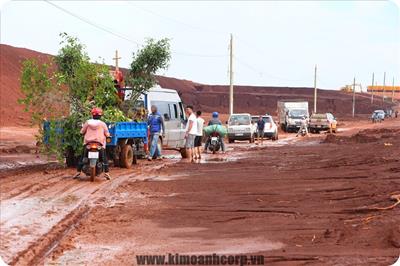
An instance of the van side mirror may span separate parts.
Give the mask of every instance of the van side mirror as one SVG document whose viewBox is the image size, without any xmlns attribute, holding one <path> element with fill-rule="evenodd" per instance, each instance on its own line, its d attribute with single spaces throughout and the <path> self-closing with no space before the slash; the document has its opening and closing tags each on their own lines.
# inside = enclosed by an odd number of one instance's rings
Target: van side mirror
<svg viewBox="0 0 400 266">
<path fill-rule="evenodd" d="M 170 119 L 169 115 L 166 113 L 164 113 L 164 120 L 169 121 Z"/>
</svg>

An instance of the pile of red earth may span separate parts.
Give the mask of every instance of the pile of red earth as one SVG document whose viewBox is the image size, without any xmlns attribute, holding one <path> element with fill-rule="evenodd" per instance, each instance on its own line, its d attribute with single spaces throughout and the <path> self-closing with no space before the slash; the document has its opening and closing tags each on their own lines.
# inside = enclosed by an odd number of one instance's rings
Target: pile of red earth
<svg viewBox="0 0 400 266">
<path fill-rule="evenodd" d="M 0 63 L 1 67 L 0 86 L 1 99 L 0 108 L 1 117 L 0 126 L 20 125 L 24 125 L 28 124 L 30 120 L 29 115 L 23 111 L 23 106 L 17 103 L 17 100 L 23 97 L 20 87 L 21 63 L 25 60 L 31 58 L 36 58 L 40 61 L 48 61 L 51 55 L 45 54 L 31 50 L 13 47 L 8 45 L 0 44 Z M 234 86 L 234 108 L 235 112 L 248 112 L 254 114 L 262 114 L 269 113 L 275 115 L 276 111 L 277 101 L 286 99 L 307 100 L 310 106 L 313 106 L 313 88 L 295 87 L 280 87 Z M 209 113 L 215 111 L 222 113 L 228 113 L 229 100 L 228 89 L 230 87 L 223 85 L 206 85 L 180 79 L 158 76 L 157 78 L 160 85 L 165 88 L 176 89 L 181 96 L 185 104 L 189 104 L 194 106 L 196 110 L 201 110 Z M 331 112 L 340 117 L 345 117 L 352 113 L 352 95 L 347 93 L 331 90 L 318 90 L 318 104 L 320 112 Z M 368 94 L 357 93 L 356 97 L 356 106 L 357 114 L 370 114 L 373 110 L 384 108 L 381 103 L 371 106 Z M 377 102 L 382 102 L 377 98 Z"/>
<path fill-rule="evenodd" d="M 326 143 L 342 144 L 361 143 L 382 142 L 386 146 L 393 146 L 393 140 L 397 139 L 400 133 L 400 129 L 381 128 L 379 129 L 369 129 L 363 130 L 351 136 L 340 136 L 333 134 L 328 134 L 323 142 Z"/>
</svg>

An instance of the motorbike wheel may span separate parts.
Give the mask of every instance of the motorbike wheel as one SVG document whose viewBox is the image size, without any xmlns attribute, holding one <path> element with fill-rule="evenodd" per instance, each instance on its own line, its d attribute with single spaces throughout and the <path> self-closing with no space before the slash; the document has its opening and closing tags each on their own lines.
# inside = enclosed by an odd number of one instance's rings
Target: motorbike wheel
<svg viewBox="0 0 400 266">
<path fill-rule="evenodd" d="M 96 167 L 91 167 L 90 177 L 90 181 L 93 182 L 94 182 L 94 181 L 96 174 Z"/>
<path fill-rule="evenodd" d="M 213 145 L 212 152 L 214 155 L 216 152 L 216 145 Z"/>
<path fill-rule="evenodd" d="M 132 165 L 134 160 L 135 155 L 133 151 L 133 149 L 131 145 L 125 144 L 122 148 L 120 162 L 121 160 L 121 166 L 128 169 L 131 168 Z"/>
</svg>

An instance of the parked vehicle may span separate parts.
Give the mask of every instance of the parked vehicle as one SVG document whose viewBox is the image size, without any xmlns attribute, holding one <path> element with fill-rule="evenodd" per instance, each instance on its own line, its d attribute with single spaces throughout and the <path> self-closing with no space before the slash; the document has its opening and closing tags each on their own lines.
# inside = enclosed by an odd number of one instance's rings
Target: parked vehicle
<svg viewBox="0 0 400 266">
<path fill-rule="evenodd" d="M 385 117 L 385 112 L 382 110 L 375 110 L 372 115 L 371 118 L 371 119 L 373 123 L 380 122 L 384 121 Z"/>
<path fill-rule="evenodd" d="M 265 121 L 264 134 L 264 138 L 268 138 L 274 140 L 272 141 L 278 140 L 278 128 L 273 119 L 272 116 L 271 116 L 267 114 L 262 116 L 264 123 Z M 252 121 L 256 126 L 257 121 L 259 120 L 259 116 L 252 116 Z"/>
<path fill-rule="evenodd" d="M 136 106 L 131 108 L 144 108 L 148 113 L 151 112 L 151 106 L 153 105 L 157 106 L 159 113 L 164 117 L 165 125 L 165 137 L 160 136 L 159 143 L 159 147 L 166 149 L 180 150 L 182 157 L 186 157 L 185 150 L 185 134 L 186 118 L 182 102 L 179 95 L 176 90 L 161 88 L 160 85 L 152 88 L 145 94 L 140 95 L 136 102 Z M 124 88 L 125 93 L 124 94 L 125 100 L 130 100 L 132 97 L 132 88 Z"/>
<path fill-rule="evenodd" d="M 282 129 L 287 132 L 293 131 L 297 131 L 300 127 L 301 123 L 301 119 L 304 115 L 308 120 L 309 116 L 308 103 L 307 101 L 278 101 L 277 105 L 278 117 L 279 124 Z"/>
<path fill-rule="evenodd" d="M 248 113 L 241 113 L 239 114 L 232 114 L 229 119 L 228 122 L 228 137 L 229 143 L 233 143 L 236 140 L 247 140 L 251 143 L 253 143 L 255 138 L 256 126 L 253 122 L 252 124 L 251 115 Z"/>
<path fill-rule="evenodd" d="M 318 133 L 321 131 L 325 131 L 327 130 L 332 133 L 336 133 L 337 131 L 337 122 L 335 117 L 330 113 L 322 113 L 318 114 L 312 114 L 310 118 L 309 124 L 309 128 L 311 133 Z"/>
</svg>

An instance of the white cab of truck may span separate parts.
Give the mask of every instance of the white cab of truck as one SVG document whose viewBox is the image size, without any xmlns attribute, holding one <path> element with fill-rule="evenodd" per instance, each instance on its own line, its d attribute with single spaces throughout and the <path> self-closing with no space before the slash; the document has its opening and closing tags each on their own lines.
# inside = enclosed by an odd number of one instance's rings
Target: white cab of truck
<svg viewBox="0 0 400 266">
<path fill-rule="evenodd" d="M 236 114 L 232 114 L 229 118 L 228 123 L 228 135 L 229 143 L 233 143 L 236 140 L 247 140 L 251 143 L 254 142 L 256 128 L 256 124 L 252 123 L 251 115 L 248 113 L 240 113 Z"/>
<path fill-rule="evenodd" d="M 298 130 L 300 128 L 301 122 L 302 117 L 305 116 L 307 120 L 309 117 L 308 101 L 278 101 L 277 107 L 279 124 L 283 130 L 287 132 L 292 131 Z"/>
</svg>

